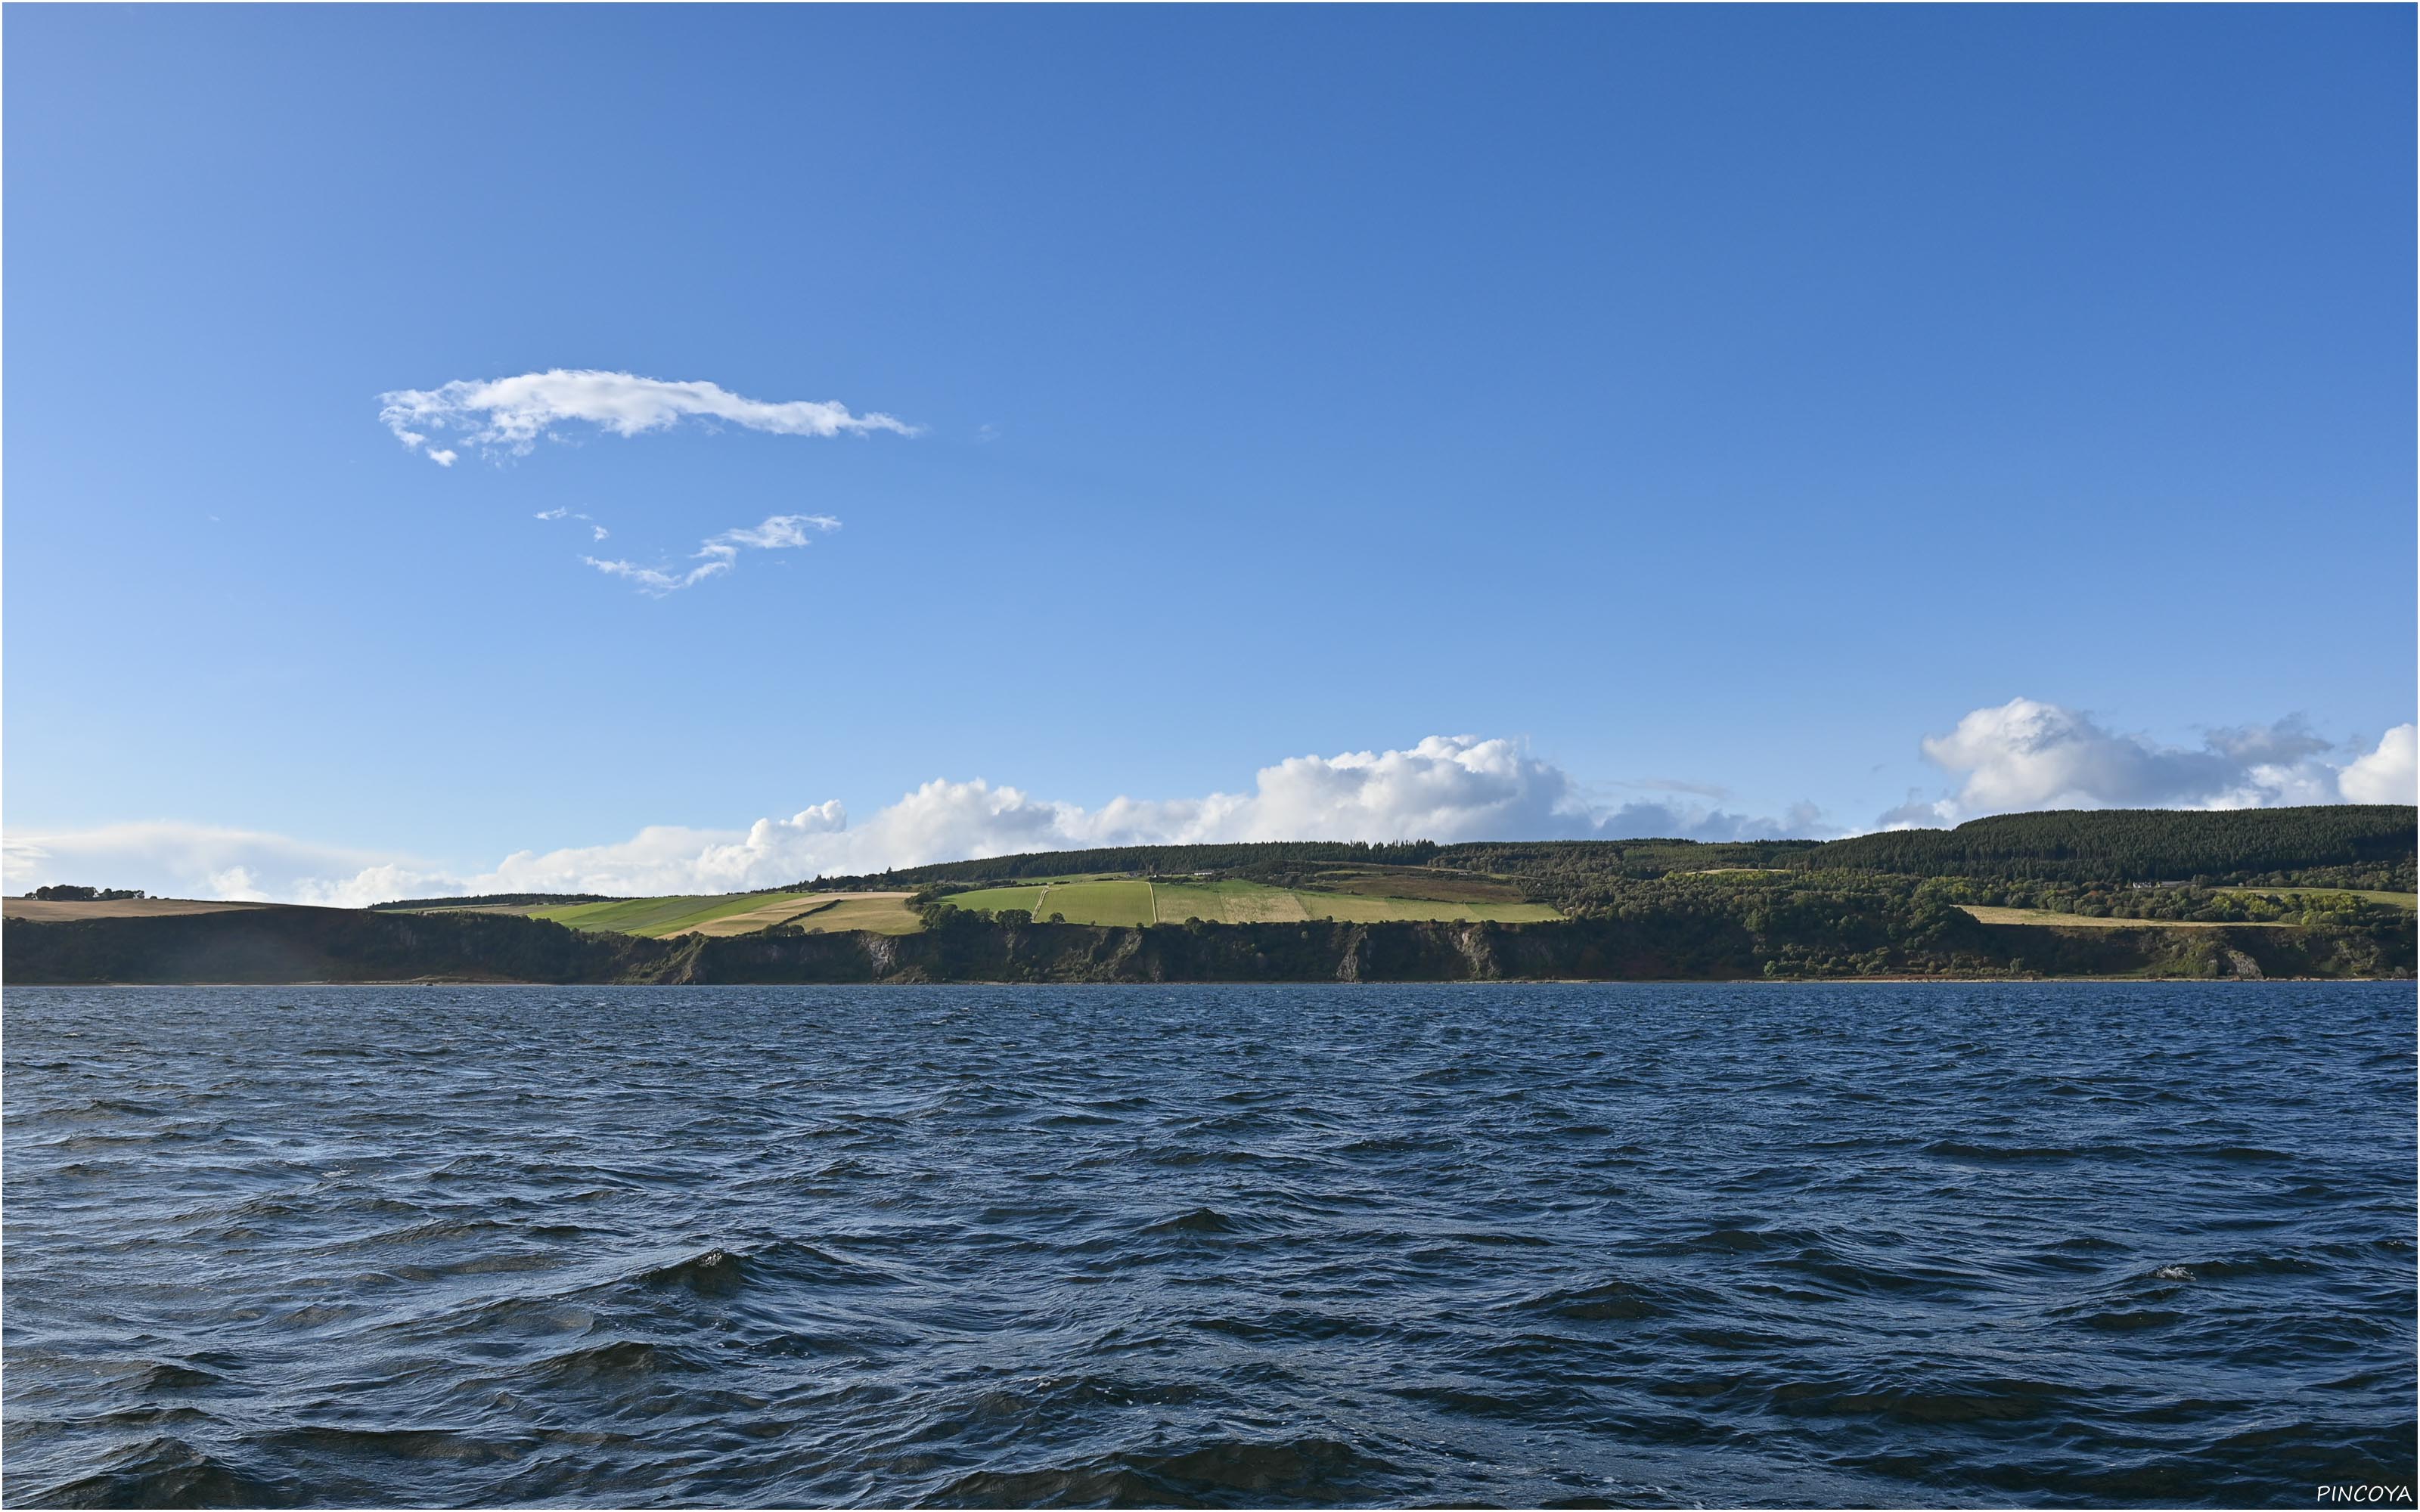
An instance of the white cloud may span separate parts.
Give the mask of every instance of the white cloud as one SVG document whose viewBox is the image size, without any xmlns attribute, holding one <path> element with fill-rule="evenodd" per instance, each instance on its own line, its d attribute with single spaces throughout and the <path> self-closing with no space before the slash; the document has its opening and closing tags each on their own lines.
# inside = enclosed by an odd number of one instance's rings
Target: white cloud
<svg viewBox="0 0 2420 1512">
<path fill-rule="evenodd" d="M 1035 798 L 1019 788 L 977 780 L 929 780 L 855 826 L 836 801 L 725 833 L 652 828 L 625 842 L 542 854 L 519 853 L 475 882 L 475 890 L 612 891 L 649 892 L 762 887 L 823 872 L 861 872 L 943 860 L 1086 846 L 1298 839 L 1437 841 L 1604 833 L 1602 818 L 1577 806 L 1573 783 L 1559 768 L 1528 756 L 1509 741 L 1433 737 L 1409 749 L 1289 759 L 1259 773 L 1252 792 L 1166 800 L 1114 799 L 1095 809 Z"/>
<path fill-rule="evenodd" d="M 400 390 L 380 394 L 380 419 L 407 448 L 423 451 L 442 466 L 450 466 L 458 453 L 431 446 L 433 435 L 449 431 L 485 451 L 526 455 L 539 439 L 554 437 L 557 426 L 577 422 L 626 438 L 672 426 L 688 417 L 778 434 L 820 437 L 884 431 L 914 436 L 919 429 L 879 411 L 858 415 L 837 401 L 768 401 L 747 398 L 706 381 L 666 381 L 621 372 L 555 369 L 489 380 L 455 380 L 431 390 Z"/>
<path fill-rule="evenodd" d="M 592 532 L 592 541 L 602 541 L 608 538 L 611 532 L 607 528 L 596 523 L 592 517 L 584 513 L 572 512 L 566 506 L 559 506 L 552 509 L 537 512 L 533 517 L 542 520 L 574 519 L 587 523 Z"/>
<path fill-rule="evenodd" d="M 2163 745 L 2146 736 L 2111 732 L 2086 713 L 2019 697 L 2003 705 L 1971 710 L 1949 733 L 1922 741 L 1925 757 L 1963 779 L 1955 795 L 1928 804 L 1916 795 L 1877 820 L 1885 827 L 1951 824 L 1980 814 L 2056 808 L 2141 807 L 2220 809 L 2335 802 L 2361 791 L 2398 791 L 2411 801 L 2410 726 L 2402 727 L 2402 787 L 2393 788 L 2397 732 L 2391 732 L 2378 750 L 2344 765 L 2329 759 L 2337 748 L 2290 718 L 2274 724 L 2212 731 L 2197 749 Z"/>
<path fill-rule="evenodd" d="M 2374 749 L 2360 756 L 2344 768 L 2339 778 L 2340 793 L 2347 801 L 2368 804 L 2412 804 L 2420 791 L 2420 727 L 2408 722 L 2386 732 Z"/>
<path fill-rule="evenodd" d="M 1906 801 L 1883 812 L 1876 820 L 1876 827 L 1885 830 L 1895 830 L 1953 826 L 1960 822 L 1958 805 L 1950 800 L 1925 801 L 1916 790 L 1910 790 Z"/>
<path fill-rule="evenodd" d="M 581 560 L 601 572 L 629 579 L 649 594 L 660 597 L 731 570 L 743 549 L 776 549 L 799 548 L 812 544 L 810 532 L 826 532 L 842 528 L 839 519 L 822 515 L 770 516 L 758 526 L 730 529 L 706 539 L 690 560 L 701 564 L 683 570 L 643 566 L 628 561 L 611 561 L 585 556 Z M 607 532 L 597 527 L 595 539 L 603 540 Z"/>
<path fill-rule="evenodd" d="M 268 896 L 262 889 L 248 867 L 233 866 L 209 875 L 208 896 L 217 900 L 252 902 L 268 901 Z"/>
<path fill-rule="evenodd" d="M 1092 846 L 1303 839 L 1378 841 L 1662 837 L 1727 840 L 1838 834 L 1811 805 L 1796 805 L 1777 818 L 1740 814 L 1686 800 L 1593 803 L 1566 770 L 1508 739 L 1429 737 L 1407 748 L 1294 757 L 1261 769 L 1247 791 L 1159 800 L 1117 797 L 1095 808 L 1036 798 L 1019 788 L 976 780 L 929 780 L 857 824 L 836 799 L 727 830 L 655 825 L 609 844 L 513 853 L 485 872 L 450 872 L 411 859 L 311 844 L 255 832 L 162 823 L 8 838 L 6 888 L 14 893 L 49 881 L 132 887 L 177 896 L 253 897 L 350 906 L 398 897 L 510 891 L 590 892 L 632 895 L 742 890 L 827 874 L 872 872 L 937 861 Z M 2074 710 L 2019 700 L 1967 715 L 1951 733 L 1924 742 L 1927 755 L 1965 779 L 1955 795 L 1928 801 L 1916 794 L 1881 820 L 1885 826 L 1952 824 L 1983 811 L 2057 806 L 2155 805 L 2216 808 L 2274 802 L 2412 801 L 2415 727 L 2404 724 L 2340 768 L 2325 759 L 2332 748 L 2292 722 L 2213 733 L 2199 749 L 2180 750 L 2109 731 Z M 738 550 L 802 544 L 815 517 L 780 517 L 710 541 Z M 1657 787 L 1686 795 L 1693 785 L 1660 779 Z"/>
<path fill-rule="evenodd" d="M 318 844 L 271 833 L 175 822 L 126 823 L 76 831 L 24 833 L 12 829 L 0 850 L 0 876 L 12 895 L 50 882 L 138 887 L 158 895 L 253 901 L 280 900 L 352 906 L 411 893 L 415 885 L 431 892 L 451 891 L 454 879 L 425 864 L 355 849 Z M 403 892 L 376 890 L 386 883 L 403 886 Z"/>
<path fill-rule="evenodd" d="M 1681 836 L 1721 839 L 1821 830 L 1819 814 L 1803 806 L 1779 821 L 1659 803 L 1592 807 L 1562 768 L 1530 755 L 1512 740 L 1433 736 L 1409 748 L 1292 758 L 1259 771 L 1250 792 L 1164 800 L 1116 798 L 1096 808 L 1034 798 L 1020 789 L 982 780 L 929 780 L 856 825 L 837 800 L 726 831 L 654 825 L 623 841 L 545 852 L 516 852 L 484 873 L 442 874 L 422 864 L 287 843 L 272 856 L 262 846 L 273 837 L 156 825 L 157 856 L 99 831 L 45 837 L 22 858 L 11 843 L 9 890 L 54 880 L 219 893 L 234 887 L 227 871 L 244 865 L 243 894 L 350 906 L 392 897 L 469 892 L 543 891 L 639 894 L 734 890 L 770 886 L 822 873 L 865 872 L 943 860 L 1086 846 L 1300 839 L 1389 841 Z M 792 531 L 768 523 L 741 533 L 785 545 Z"/>
</svg>

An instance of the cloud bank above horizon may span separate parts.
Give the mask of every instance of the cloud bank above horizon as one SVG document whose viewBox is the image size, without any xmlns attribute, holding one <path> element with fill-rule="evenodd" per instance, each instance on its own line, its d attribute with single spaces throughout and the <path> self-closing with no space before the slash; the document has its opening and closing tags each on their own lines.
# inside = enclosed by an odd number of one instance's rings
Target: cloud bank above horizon
<svg viewBox="0 0 2420 1512">
<path fill-rule="evenodd" d="M 2343 802 L 2412 803 L 2415 793 L 2414 724 L 2389 730 L 2373 749 L 2345 753 L 2291 717 L 2268 725 L 2211 730 L 2198 749 L 2164 746 L 2146 736 L 2111 732 L 2086 713 L 2020 697 L 2002 705 L 1971 710 L 1948 733 L 1921 741 L 1922 753 L 1936 766 L 1963 779 L 1955 794 L 1928 801 L 1917 795 L 1879 817 L 1879 828 L 1950 825 L 1989 813 L 2053 809 L 2134 808 L 2229 809 Z"/>
<path fill-rule="evenodd" d="M 1049 800 L 984 779 L 927 781 L 856 825 L 837 799 L 726 831 L 655 825 L 610 844 L 512 853 L 488 871 L 466 874 L 413 858 L 310 843 L 269 833 L 162 821 L 7 839 L 6 888 L 13 894 L 51 881 L 140 887 L 156 893 L 358 906 L 396 898 L 492 892 L 717 893 L 962 858 L 1100 846 L 1293 840 L 1433 841 L 1673 838 L 1716 841 L 1832 837 L 1863 829 L 1951 824 L 1990 812 L 2048 808 L 2152 807 L 2219 809 L 2329 802 L 2412 803 L 2419 729 L 2405 723 L 2367 748 L 2332 747 L 2293 721 L 2214 732 L 2195 750 L 2110 732 L 2086 714 L 2022 698 L 1971 712 L 1921 748 L 1959 786 L 1930 802 L 1916 796 L 1865 826 L 1838 826 L 1803 802 L 1777 819 L 1733 813 L 1689 796 L 1720 791 L 1664 779 L 1672 799 L 1602 804 L 1564 769 L 1503 738 L 1433 735 L 1407 748 L 1292 757 L 1259 770 L 1249 792 L 1163 800 L 1117 797 L 1097 808 Z"/>
<path fill-rule="evenodd" d="M 624 372 L 559 368 L 492 379 L 454 380 L 428 390 L 396 390 L 380 394 L 380 421 L 408 448 L 449 468 L 459 453 L 436 442 L 450 435 L 489 454 L 528 455 L 540 439 L 560 437 L 557 427 L 577 422 L 625 438 L 672 427 L 687 418 L 777 434 L 823 438 L 887 432 L 912 437 L 921 429 L 882 412 L 855 413 L 837 401 L 763 401 L 741 396 L 706 380 L 657 380 Z"/>
</svg>

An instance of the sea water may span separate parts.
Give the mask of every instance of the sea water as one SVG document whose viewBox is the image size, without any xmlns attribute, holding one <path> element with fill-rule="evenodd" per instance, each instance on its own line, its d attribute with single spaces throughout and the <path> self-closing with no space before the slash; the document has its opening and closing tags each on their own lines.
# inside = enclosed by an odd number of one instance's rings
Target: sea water
<svg viewBox="0 0 2420 1512">
<path fill-rule="evenodd" d="M 1683 986 L 31 989 L 6 995 L 5 1495 L 9 1504 L 2195 1504 L 2314 1505 L 2328 1486 L 2411 1487 L 2414 1469 L 2414 995 L 2408 983 Z"/>
</svg>

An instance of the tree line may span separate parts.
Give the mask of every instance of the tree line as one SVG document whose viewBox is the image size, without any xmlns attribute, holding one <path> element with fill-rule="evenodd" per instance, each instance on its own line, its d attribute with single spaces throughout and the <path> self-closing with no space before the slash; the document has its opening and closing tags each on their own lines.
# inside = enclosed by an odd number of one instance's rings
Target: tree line
<svg viewBox="0 0 2420 1512">
<path fill-rule="evenodd" d="M 1992 816 L 1945 830 L 1919 829 L 1877 833 L 1827 842 L 1798 860 L 1804 867 L 1916 875 L 2084 882 L 2174 881 L 2373 887 L 2409 892 L 2414 882 L 2415 809 L 2409 805 L 2329 805 L 2226 810 L 2060 810 Z"/>
<path fill-rule="evenodd" d="M 1891 831 L 1835 841 L 1695 841 L 1680 839 L 1376 844 L 1313 841 L 1097 848 L 950 862 L 797 884 L 799 888 L 935 889 L 1096 872 L 1169 876 L 1204 872 L 1286 884 L 1324 866 L 1415 867 L 1501 876 L 1514 880 L 1534 899 L 1565 906 L 1618 888 L 1615 884 L 1688 872 L 1778 871 L 2078 884 L 2168 883 L 2413 890 L 2415 831 L 2420 816 L 2412 806 L 2331 805 L 2232 810 L 2065 810 L 1995 816 L 1944 829 Z"/>
</svg>

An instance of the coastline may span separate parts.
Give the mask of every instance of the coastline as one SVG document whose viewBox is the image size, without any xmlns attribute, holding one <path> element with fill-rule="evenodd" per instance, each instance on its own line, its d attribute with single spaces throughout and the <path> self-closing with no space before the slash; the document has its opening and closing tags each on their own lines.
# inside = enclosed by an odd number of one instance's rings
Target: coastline
<svg viewBox="0 0 2420 1512">
<path fill-rule="evenodd" d="M 2259 925 L 2058 927 L 1958 919 L 1919 941 L 1879 945 L 1826 933 L 1775 938 L 1738 927 L 1656 918 L 1587 918 L 1531 923 L 1420 921 L 1110 925 L 994 921 L 980 915 L 945 914 L 936 927 L 908 935 L 861 931 L 654 937 L 574 930 L 554 922 L 496 914 L 401 914 L 326 909 L 258 909 L 54 921 L 5 920 L 5 984 L 29 986 L 607 985 L 1173 984 L 1232 985 L 1423 983 L 1844 983 L 2181 980 L 2410 980 L 2414 934 L 2408 918 L 2359 928 Z"/>
<path fill-rule="evenodd" d="M 1221 980 L 1110 980 L 1101 981 L 961 979 L 943 981 L 812 982 L 634 982 L 561 983 L 523 980 L 428 978 L 342 980 L 0 982 L 0 991 L 206 990 L 235 988 L 551 988 L 564 987 L 690 991 L 771 986 L 804 988 L 848 987 L 888 991 L 932 987 L 1151 989 L 1179 987 L 1344 989 L 1373 990 L 1426 986 L 1466 988 L 1681 986 L 1841 987 L 1889 985 L 2242 985 L 2329 983 L 2420 985 L 2413 978 L 2371 976 L 2226 978 L 2110 976 L 1968 977 L 1512 979 L 1331 981 Z"/>
</svg>

